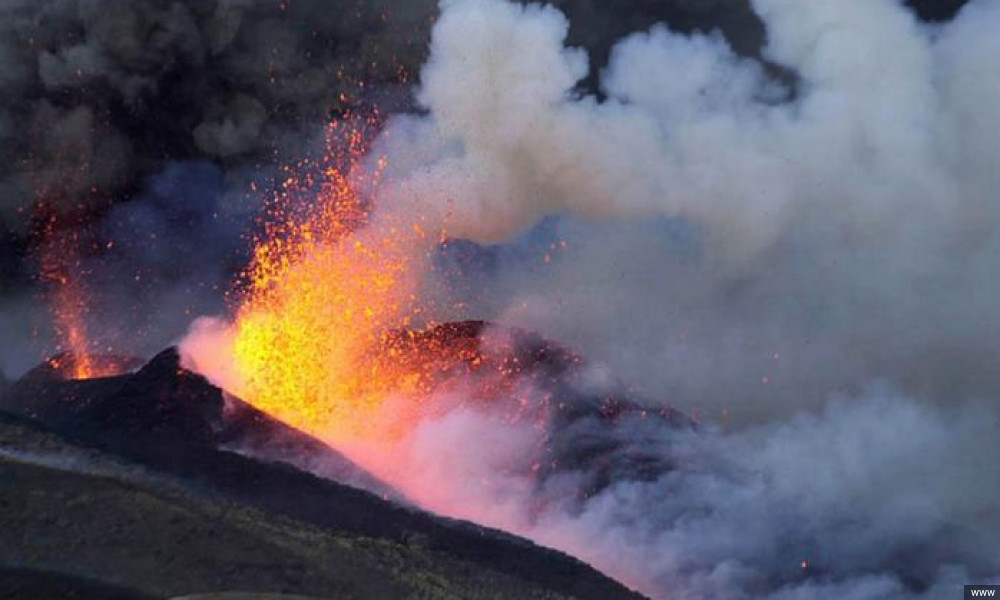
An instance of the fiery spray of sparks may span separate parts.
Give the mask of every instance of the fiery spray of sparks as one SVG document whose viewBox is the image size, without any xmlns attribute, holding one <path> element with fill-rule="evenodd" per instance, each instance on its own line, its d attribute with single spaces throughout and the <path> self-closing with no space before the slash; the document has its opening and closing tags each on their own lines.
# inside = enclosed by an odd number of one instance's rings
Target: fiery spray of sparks
<svg viewBox="0 0 1000 600">
<path fill-rule="evenodd" d="M 270 212 L 270 222 L 256 243 L 252 262 L 246 273 L 232 333 L 231 352 L 238 384 L 234 392 L 288 424 L 332 442 L 372 438 L 392 434 L 392 428 L 378 417 L 384 400 L 393 393 L 418 384 L 420 376 L 395 369 L 391 360 L 375 359 L 393 331 L 410 326 L 421 311 L 416 301 L 417 271 L 429 245 L 436 242 L 418 224 L 396 225 L 372 221 L 373 204 L 386 164 L 378 159 L 373 167 L 364 166 L 365 146 L 363 128 L 373 126 L 370 121 L 361 126 L 333 123 L 328 130 L 328 152 L 316 175 L 289 175 Z M 300 165 L 292 171 L 317 171 Z"/>
<path fill-rule="evenodd" d="M 41 222 L 39 250 L 40 273 L 39 278 L 46 290 L 46 298 L 52 317 L 54 331 L 59 342 L 57 355 L 48 359 L 49 366 L 64 377 L 72 379 L 88 379 L 113 375 L 120 371 L 119 364 L 109 356 L 111 348 L 99 348 L 88 332 L 87 317 L 90 311 L 92 300 L 85 282 L 88 273 L 81 258 L 81 249 L 88 240 L 78 227 L 62 228 L 57 211 L 49 209 L 41 202 L 38 207 Z"/>
<path fill-rule="evenodd" d="M 467 418 L 472 412 L 490 422 L 488 436 L 515 436 L 517 452 L 489 458 L 491 464 L 510 477 L 504 481 L 534 481 L 542 470 L 555 467 L 555 461 L 543 462 L 553 406 L 551 390 L 559 377 L 580 362 L 576 356 L 526 332 L 491 330 L 489 324 L 473 321 L 436 324 L 428 318 L 428 300 L 417 295 L 431 265 L 429 258 L 443 240 L 445 231 L 426 231 L 420 222 L 394 218 L 409 212 L 375 205 L 385 187 L 386 162 L 368 155 L 362 131 L 373 124 L 335 123 L 329 127 L 326 157 L 317 164 L 299 164 L 291 167 L 267 215 L 268 223 L 255 241 L 253 258 L 234 294 L 233 322 L 205 318 L 196 322 L 181 349 L 187 367 L 206 375 L 216 384 L 286 424 L 322 440 L 383 481 L 389 482 L 419 505 L 448 514 L 494 524 L 504 522 L 489 502 L 473 502 L 466 492 L 487 494 L 493 484 L 455 464 L 459 471 L 431 476 L 415 467 L 422 460 L 413 449 L 436 419 Z M 462 491 L 470 478 L 485 487 Z"/>
</svg>

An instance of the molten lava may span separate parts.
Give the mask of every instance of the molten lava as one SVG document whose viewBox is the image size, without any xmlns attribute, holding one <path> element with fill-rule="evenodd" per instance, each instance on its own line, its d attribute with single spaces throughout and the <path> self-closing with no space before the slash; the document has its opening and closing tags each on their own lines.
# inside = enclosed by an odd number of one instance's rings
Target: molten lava
<svg viewBox="0 0 1000 600">
<path fill-rule="evenodd" d="M 48 305 L 52 314 L 54 331 L 59 342 L 57 355 L 47 360 L 52 369 L 67 379 L 87 379 L 110 376 L 121 372 L 121 366 L 118 361 L 97 354 L 108 354 L 113 350 L 109 347 L 100 348 L 88 333 L 87 318 L 91 305 L 90 295 L 84 282 L 87 272 L 81 259 L 81 248 L 85 242 L 79 228 L 62 228 L 54 210 L 47 210 L 43 203 L 38 208 L 42 223 L 39 248 L 40 279 L 46 289 Z"/>
<path fill-rule="evenodd" d="M 400 374 L 390 362 L 369 360 L 391 330 L 409 326 L 420 310 L 416 303 L 417 263 L 425 258 L 429 242 L 422 228 L 413 222 L 405 226 L 371 221 L 373 202 L 386 164 L 378 160 L 371 169 L 361 163 L 366 149 L 360 130 L 337 123 L 330 126 L 328 155 L 316 176 L 289 176 L 270 213 L 271 221 L 258 241 L 240 293 L 231 350 L 239 386 L 234 391 L 264 411 L 297 428 L 331 442 L 391 435 L 391 428 L 377 417 L 385 397 L 420 378 Z M 339 156 L 333 149 L 346 144 L 347 152 Z"/>
</svg>

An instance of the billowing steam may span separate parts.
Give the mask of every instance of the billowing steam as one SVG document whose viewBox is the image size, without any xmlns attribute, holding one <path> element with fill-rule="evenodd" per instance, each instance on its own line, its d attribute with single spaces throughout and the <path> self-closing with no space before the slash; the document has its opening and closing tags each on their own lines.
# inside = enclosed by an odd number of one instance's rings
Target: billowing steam
<svg viewBox="0 0 1000 600">
<path fill-rule="evenodd" d="M 669 467 L 642 479 L 610 469 L 610 482 L 589 496 L 577 493 L 598 465 L 567 466 L 546 479 L 529 478 L 543 431 L 447 397 L 389 444 L 339 448 L 424 508 L 505 528 L 578 556 L 656 599 L 928 600 L 960 594 L 960 584 L 1000 577 L 1000 475 L 1000 368 L 1000 202 L 1000 0 L 973 0 L 950 22 L 930 26 L 896 0 L 752 0 L 767 36 L 759 57 L 750 41 L 737 54 L 722 33 L 678 33 L 661 24 L 627 36 L 612 48 L 605 66 L 568 44 L 569 20 L 556 8 L 494 0 L 442 0 L 416 98 L 422 112 L 391 117 L 371 155 L 388 165 L 368 235 L 412 218 L 452 239 L 422 278 L 439 320 L 469 315 L 522 326 L 559 340 L 666 404 L 707 416 L 708 425 L 692 432 L 633 415 L 617 424 L 623 463 L 634 452 L 659 455 Z M 287 146 L 307 147 L 341 89 L 327 86 L 346 64 L 371 64 L 364 48 L 407 48 L 409 26 L 434 12 L 423 4 L 384 38 L 374 2 L 348 21 L 321 2 L 122 3 L 115 12 L 83 1 L 9 5 L 11 36 L 0 42 L 1 80 L 12 92 L 0 126 L 10 158 L 1 184 L 15 197 L 34 195 L 34 180 L 56 181 L 60 207 L 136 191 L 141 201 L 103 209 L 101 224 L 124 250 L 120 263 L 186 281 L 155 301 L 184 307 L 207 288 L 225 287 L 238 235 L 250 222 L 234 191 L 258 179 L 259 159 Z M 231 328 L 202 325 L 185 350 L 224 351 Z M 182 122 L 139 135 L 132 130 L 164 114 L 183 114 Z M 212 274 L 189 279 L 174 259 L 180 248 L 183 263 L 212 262 Z M 7 202 L 3 216 L 10 229 L 26 228 L 28 217 Z M 378 92 L 344 91 L 392 96 L 396 79 L 380 70 Z M 194 361 L 218 382 L 228 381 L 221 362 Z M 329 40 L 356 31 L 378 32 L 343 47 Z M 187 160 L 159 170 L 161 156 Z M 360 68 L 349 81 L 369 81 L 373 75 Z M 602 432 L 579 429 L 579 439 L 598 439 Z M 39 22 L 49 23 L 36 39 L 26 35 Z M 23 321 L 5 307 L 4 320 Z"/>
<path fill-rule="evenodd" d="M 759 62 L 736 56 L 718 35 L 679 35 L 659 26 L 620 41 L 601 77 L 604 100 L 580 94 L 575 86 L 589 71 L 585 52 L 565 47 L 567 20 L 553 8 L 491 0 L 445 0 L 417 97 L 429 114 L 393 120 L 379 150 L 390 158 L 393 185 L 387 205 L 439 217 L 450 235 L 485 243 L 516 242 L 490 249 L 468 276 L 486 290 L 473 311 L 486 311 L 570 342 L 672 403 L 713 413 L 726 408 L 740 426 L 733 432 L 679 433 L 636 422 L 636 439 L 669 455 L 679 467 L 649 482 L 622 481 L 585 500 L 573 499 L 552 481 L 540 491 L 508 474 L 533 434 L 466 407 L 424 422 L 387 462 L 400 467 L 381 474 L 426 507 L 504 527 L 574 553 L 658 598 L 936 598 L 958 593 L 960 583 L 1000 574 L 1000 564 L 988 544 L 1000 534 L 997 419 L 1000 292 L 994 278 L 1000 244 L 999 163 L 1000 1 L 975 1 L 947 25 L 928 27 L 896 1 L 757 0 L 752 4 L 767 28 L 766 57 L 795 73 L 795 82 L 774 80 Z M 559 248 L 548 266 L 533 249 Z"/>
<path fill-rule="evenodd" d="M 995 63 L 1000 41 L 992 32 L 1000 17 L 998 2 L 973 2 L 950 24 L 928 27 L 896 2 L 760 1 L 753 4 L 768 28 L 765 55 L 798 75 L 793 86 L 768 79 L 758 62 L 735 56 L 720 36 L 679 36 L 660 26 L 627 38 L 615 47 L 603 77 L 604 101 L 575 93 L 574 85 L 587 71 L 584 52 L 563 47 L 567 21 L 552 8 L 493 2 L 445 2 L 418 97 L 431 115 L 393 121 L 383 147 L 395 168 L 397 204 L 442 217 L 450 235 L 493 243 L 527 231 L 512 251 L 486 249 L 489 277 L 473 272 L 487 302 L 506 319 L 544 331 L 612 364 L 618 373 L 675 402 L 742 413 L 803 405 L 836 390 L 856 393 L 870 380 L 885 378 L 917 395 L 945 399 L 994 395 L 1000 384 L 994 364 L 1000 345 L 995 264 L 1000 249 L 998 187 L 1000 108 L 994 101 L 1000 82 Z M 548 267 L 538 268 L 550 242 L 568 242 Z M 545 215 L 565 217 L 528 231 Z"/>
<path fill-rule="evenodd" d="M 585 470 L 565 473 L 540 487 L 511 473 L 525 473 L 540 433 L 529 427 L 514 427 L 486 412 L 462 409 L 426 421 L 388 456 L 373 461 L 393 467 L 379 472 L 423 506 L 512 531 L 568 552 L 656 599 L 773 599 L 842 598 L 852 600 L 930 600 L 960 593 L 962 584 L 997 575 L 1000 564 L 989 550 L 1000 528 L 996 500 L 999 489 L 993 470 L 999 450 L 994 414 L 985 410 L 958 413 L 925 406 L 877 388 L 858 398 L 839 398 L 816 415 L 804 415 L 727 434 L 716 431 L 677 432 L 652 421 L 629 422 L 635 445 L 621 450 L 663 453 L 677 468 L 648 481 L 636 481 L 623 473 L 620 481 L 584 500 L 576 497 L 577 483 L 590 475 Z M 599 431 L 576 431 L 576 436 L 601 435 Z"/>
<path fill-rule="evenodd" d="M 153 354 L 184 330 L 191 315 L 217 311 L 228 281 L 245 259 L 240 253 L 250 218 L 273 193 L 276 166 L 308 157 L 316 134 L 335 115 L 377 107 L 384 113 L 413 107 L 410 88 L 427 53 L 427 41 L 437 8 L 435 0 L 348 0 L 332 4 L 324 0 L 70 0 L 54 2 L 11 0 L 0 3 L 0 336 L 9 341 L 0 353 L 0 366 L 9 377 L 21 374 L 58 345 L 50 336 L 51 315 L 39 304 L 38 258 L 48 242 L 39 235 L 41 220 L 53 218 L 56 231 L 82 240 L 75 252 L 91 298 L 88 320 L 95 341 L 124 353 Z M 686 29 L 720 26 L 743 52 L 756 52 L 761 28 L 742 0 L 708 2 L 623 0 L 612 6 L 590 0 L 565 0 L 560 3 L 574 19 L 574 39 L 602 57 L 620 34 L 664 19 Z"/>
</svg>

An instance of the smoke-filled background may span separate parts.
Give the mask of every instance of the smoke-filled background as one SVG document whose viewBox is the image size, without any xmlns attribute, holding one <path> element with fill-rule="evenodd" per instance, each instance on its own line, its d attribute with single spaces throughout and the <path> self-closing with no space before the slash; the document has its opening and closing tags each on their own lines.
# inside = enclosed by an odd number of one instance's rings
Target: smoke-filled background
<svg viewBox="0 0 1000 600">
<path fill-rule="evenodd" d="M 444 1 L 416 98 L 428 114 L 391 120 L 379 152 L 390 157 L 393 207 L 441 217 L 450 235 L 476 244 L 454 244 L 438 258 L 442 282 L 470 304 L 470 310 L 562 339 L 643 392 L 729 427 L 731 431 L 679 434 L 637 420 L 625 456 L 666 456 L 673 466 L 648 481 L 626 477 L 582 501 L 568 492 L 586 468 L 538 491 L 507 475 L 534 437 L 530 429 L 506 428 L 478 411 L 455 411 L 419 427 L 400 454 L 403 489 L 429 507 L 504 527 L 572 552 L 656 598 L 938 598 L 957 593 L 960 582 L 996 577 L 1000 570 L 992 545 L 1000 536 L 998 443 L 1000 291 L 994 280 L 1000 254 L 998 179 L 1000 1 L 974 1 L 948 22 L 931 25 L 898 1 L 757 0 L 751 4 L 763 30 L 747 26 L 731 42 L 720 32 L 684 34 L 662 24 L 631 33 L 613 45 L 604 65 L 571 44 L 571 22 L 555 8 L 482 0 Z M 598 94 L 586 90 L 595 72 Z"/>
<path fill-rule="evenodd" d="M 432 2 L 232 2 L 100 1 L 2 2 L 0 133 L 0 224 L 3 354 L 3 370 L 15 376 L 57 345 L 38 295 L 48 291 L 39 282 L 39 256 L 55 237 L 58 253 L 71 244 L 82 264 L 73 268 L 87 278 L 91 332 L 119 352 L 149 353 L 182 333 L 192 315 L 219 310 L 221 297 L 248 250 L 242 239 L 275 179 L 276 166 L 306 157 L 325 123 L 346 111 L 378 105 L 383 111 L 410 104 L 404 84 L 421 60 L 435 6 Z M 56 234 L 41 231 L 51 220 Z M 72 244 L 60 241 L 67 237 L 80 238 Z"/>
<path fill-rule="evenodd" d="M 783 0 L 560 2 L 554 8 L 486 0 L 330 4 L 292 0 L 285 2 L 6 2 L 2 48 L 4 282 L 4 371 L 16 376 L 50 346 L 35 281 L 38 203 L 56 211 L 61 228 L 85 232 L 96 331 L 122 351 L 146 353 L 178 337 L 194 315 L 220 312 L 223 296 L 247 252 L 243 239 L 283 163 L 310 155 L 331 115 L 377 107 L 390 116 L 374 150 L 390 164 L 384 209 L 439 220 L 453 239 L 438 252 L 426 292 L 443 298 L 441 318 L 488 318 L 533 329 L 568 345 L 650 397 L 716 423 L 696 432 L 675 432 L 641 421 L 629 424 L 633 447 L 667 457 L 675 467 L 648 481 L 622 480 L 583 500 L 567 493 L 585 470 L 536 488 L 508 475 L 538 432 L 499 424 L 487 413 L 463 408 L 425 420 L 398 449 L 399 486 L 424 507 L 497 525 L 571 552 L 655 598 L 773 598 L 929 599 L 959 594 L 959 585 L 1000 576 L 999 368 L 1000 169 L 1000 3 Z"/>
<path fill-rule="evenodd" d="M 626 37 L 614 47 L 600 81 L 607 100 L 575 95 L 574 85 L 589 72 L 585 53 L 563 47 L 566 23 L 553 9 L 518 11 L 507 5 L 458 5 L 440 19 L 419 97 L 433 118 L 396 121 L 387 150 L 404 176 L 401 193 L 416 198 L 422 212 L 442 211 L 453 235 L 493 244 L 522 234 L 522 241 L 485 254 L 467 270 L 482 298 L 509 321 L 540 329 L 613 365 L 615 372 L 680 405 L 748 412 L 819 400 L 831 391 L 856 392 L 868 381 L 883 378 L 926 397 L 982 396 L 997 390 L 997 288 L 991 283 L 997 256 L 996 135 L 1000 117 L 992 103 L 998 84 L 991 61 L 997 47 L 991 32 L 998 9 L 990 1 L 972 5 L 949 25 L 930 28 L 896 2 L 862 2 L 819 7 L 807 2 L 757 2 L 769 39 L 763 55 L 796 75 L 792 81 L 770 77 L 758 61 L 739 57 L 719 35 L 678 35 L 661 26 Z M 561 215 L 532 230 L 534 224 L 551 214 Z"/>
<path fill-rule="evenodd" d="M 39 253 L 48 241 L 41 231 L 50 218 L 58 231 L 80 237 L 82 271 L 89 272 L 93 326 L 121 352 L 149 352 L 183 332 L 189 313 L 212 312 L 246 248 L 239 237 L 273 184 L 275 166 L 306 157 L 320 126 L 331 117 L 377 106 L 384 112 L 415 108 L 410 91 L 424 59 L 437 8 L 435 1 L 347 0 L 341 2 L 230 0 L 191 2 L 95 0 L 37 2 L 6 0 L 0 4 L 0 144 L 0 330 L 5 341 L 0 367 L 7 376 L 16 376 L 57 345 L 39 298 Z M 574 0 L 555 3 L 571 18 L 570 43 L 589 50 L 595 65 L 579 87 L 600 93 L 598 74 L 617 38 L 660 22 L 682 31 L 722 31 L 738 53 L 758 56 L 764 39 L 763 25 L 744 0 L 652 2 L 641 0 L 608 3 Z M 920 0 L 913 3 L 926 20 L 948 20 L 963 2 L 934 2 Z"/>
</svg>

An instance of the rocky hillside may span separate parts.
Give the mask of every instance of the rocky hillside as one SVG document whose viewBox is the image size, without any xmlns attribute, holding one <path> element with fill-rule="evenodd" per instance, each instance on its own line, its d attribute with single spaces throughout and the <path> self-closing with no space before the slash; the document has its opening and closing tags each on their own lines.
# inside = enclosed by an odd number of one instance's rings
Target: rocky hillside
<svg viewBox="0 0 1000 600">
<path fill-rule="evenodd" d="M 641 598 L 576 560 L 503 533 L 429 515 L 369 492 L 316 477 L 287 464 L 268 462 L 226 450 L 224 442 L 276 424 L 259 421 L 263 416 L 237 412 L 237 421 L 213 422 L 212 405 L 222 402 L 205 382 L 178 369 L 175 354 L 167 352 L 134 375 L 83 382 L 56 382 L 39 372 L 13 386 L 0 402 L 8 414 L 0 414 L 0 559 L 0 598 L 160 598 L 236 591 L 294 594 L 336 599 L 456 598 L 528 598 L 633 599 Z M 306 439 L 288 438 L 303 452 L 323 452 Z M 340 457 L 344 470 L 355 468 Z M 190 400 L 188 407 L 170 400 Z"/>
</svg>

